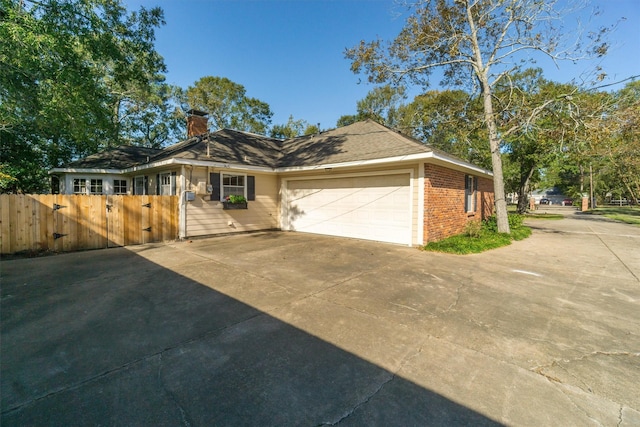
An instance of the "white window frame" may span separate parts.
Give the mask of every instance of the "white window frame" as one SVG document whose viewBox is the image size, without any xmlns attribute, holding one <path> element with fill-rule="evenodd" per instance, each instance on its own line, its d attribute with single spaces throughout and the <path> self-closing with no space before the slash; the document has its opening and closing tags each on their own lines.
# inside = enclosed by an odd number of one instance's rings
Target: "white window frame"
<svg viewBox="0 0 640 427">
<path fill-rule="evenodd" d="M 72 180 L 72 184 L 73 194 L 87 194 L 87 179 L 85 178 L 73 178 Z M 76 187 L 79 187 L 79 191 L 76 190 Z"/>
<path fill-rule="evenodd" d="M 147 191 L 146 178 L 143 174 L 139 176 L 135 176 L 134 179 L 133 191 L 134 195 L 147 195 Z"/>
<path fill-rule="evenodd" d="M 113 178 L 113 193 L 116 194 L 127 194 L 128 186 L 128 180 L 126 179 L 115 178 L 114 180 Z M 124 188 L 122 188 L 122 183 L 124 183 Z M 122 190 L 120 191 L 117 190 Z"/>
<path fill-rule="evenodd" d="M 87 180 L 89 184 L 88 186 L 89 190 L 89 194 L 99 195 L 100 194 L 104 194 L 104 179 L 100 178 L 91 178 Z"/>
<path fill-rule="evenodd" d="M 170 172 L 166 173 L 159 174 L 159 178 L 160 182 L 159 183 L 160 195 L 176 195 L 176 175 L 174 175 Z"/>
<path fill-rule="evenodd" d="M 465 175 L 465 209 L 466 213 L 474 213 L 476 210 L 476 199 L 477 177 L 472 175 Z"/>
<path fill-rule="evenodd" d="M 220 173 L 220 191 L 222 200 L 225 200 L 226 197 L 230 195 L 240 195 L 246 198 L 247 196 L 247 175 L 239 173 Z M 232 182 L 233 179 L 242 177 L 242 185 L 225 184 L 225 177 L 231 179 L 227 182 Z"/>
</svg>

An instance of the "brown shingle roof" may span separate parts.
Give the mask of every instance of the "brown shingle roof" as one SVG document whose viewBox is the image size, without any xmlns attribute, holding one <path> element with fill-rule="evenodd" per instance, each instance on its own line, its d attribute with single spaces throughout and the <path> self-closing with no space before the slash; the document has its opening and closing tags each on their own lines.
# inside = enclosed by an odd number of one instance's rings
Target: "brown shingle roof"
<svg viewBox="0 0 640 427">
<path fill-rule="evenodd" d="M 227 129 L 218 130 L 207 135 L 190 138 L 160 150 L 141 147 L 122 146 L 93 155 L 71 163 L 66 167 L 124 169 L 143 163 L 152 163 L 170 159 L 198 160 L 237 165 L 266 167 L 273 168 L 299 167 L 362 161 L 426 153 L 434 151 L 431 147 L 370 120 L 366 120 L 319 134 L 293 138 L 285 141 L 249 133 Z"/>
<path fill-rule="evenodd" d="M 135 146 L 124 145 L 109 149 L 103 151 L 72 162 L 66 165 L 67 168 L 92 169 L 124 169 L 136 164 L 145 162 L 147 158 L 151 158 L 161 152 L 161 149 L 157 149 Z"/>
<path fill-rule="evenodd" d="M 284 142 L 279 167 L 310 166 L 314 165 L 331 164 L 385 158 L 424 153 L 433 151 L 430 147 L 412 138 L 403 135 L 371 120 L 366 120 L 319 134 L 291 139 Z"/>
<path fill-rule="evenodd" d="M 226 129 L 222 129 L 189 143 L 182 142 L 168 148 L 151 161 L 167 158 L 173 158 L 210 161 L 214 162 L 245 165 L 250 166 L 275 167 L 280 156 L 280 140 L 249 133 Z"/>
</svg>

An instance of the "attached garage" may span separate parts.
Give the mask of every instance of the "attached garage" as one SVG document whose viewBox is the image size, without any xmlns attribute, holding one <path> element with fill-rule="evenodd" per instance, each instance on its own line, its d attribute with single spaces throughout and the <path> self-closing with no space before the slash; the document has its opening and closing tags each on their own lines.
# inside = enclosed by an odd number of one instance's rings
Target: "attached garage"
<svg viewBox="0 0 640 427">
<path fill-rule="evenodd" d="M 284 195 L 283 229 L 295 231 L 371 240 L 411 245 L 412 225 L 411 175 L 408 171 L 389 174 L 371 175 L 349 175 L 327 178 L 322 177 L 287 179 Z"/>
</svg>

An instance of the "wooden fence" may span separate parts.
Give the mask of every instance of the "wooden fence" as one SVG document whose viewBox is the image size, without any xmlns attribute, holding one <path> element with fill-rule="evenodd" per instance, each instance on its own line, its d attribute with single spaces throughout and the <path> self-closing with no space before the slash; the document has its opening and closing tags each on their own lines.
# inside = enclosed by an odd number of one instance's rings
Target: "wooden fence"
<svg viewBox="0 0 640 427">
<path fill-rule="evenodd" d="M 36 252 L 43 251 L 65 252 L 79 250 L 104 248 L 173 240 L 178 237 L 178 196 L 89 195 L 14 195 L 2 194 L 0 198 L 0 254 L 11 254 L 28 251 Z"/>
</svg>

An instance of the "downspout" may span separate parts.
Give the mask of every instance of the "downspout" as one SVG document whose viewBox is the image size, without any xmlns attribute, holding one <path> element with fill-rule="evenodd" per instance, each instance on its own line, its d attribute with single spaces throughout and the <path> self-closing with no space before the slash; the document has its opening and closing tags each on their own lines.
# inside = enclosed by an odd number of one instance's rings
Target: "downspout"
<svg viewBox="0 0 640 427">
<path fill-rule="evenodd" d="M 186 191 L 186 174 L 185 167 L 183 164 L 181 167 L 180 195 L 179 202 L 179 240 L 182 240 L 186 238 L 187 226 L 187 207 L 185 197 Z"/>
</svg>

